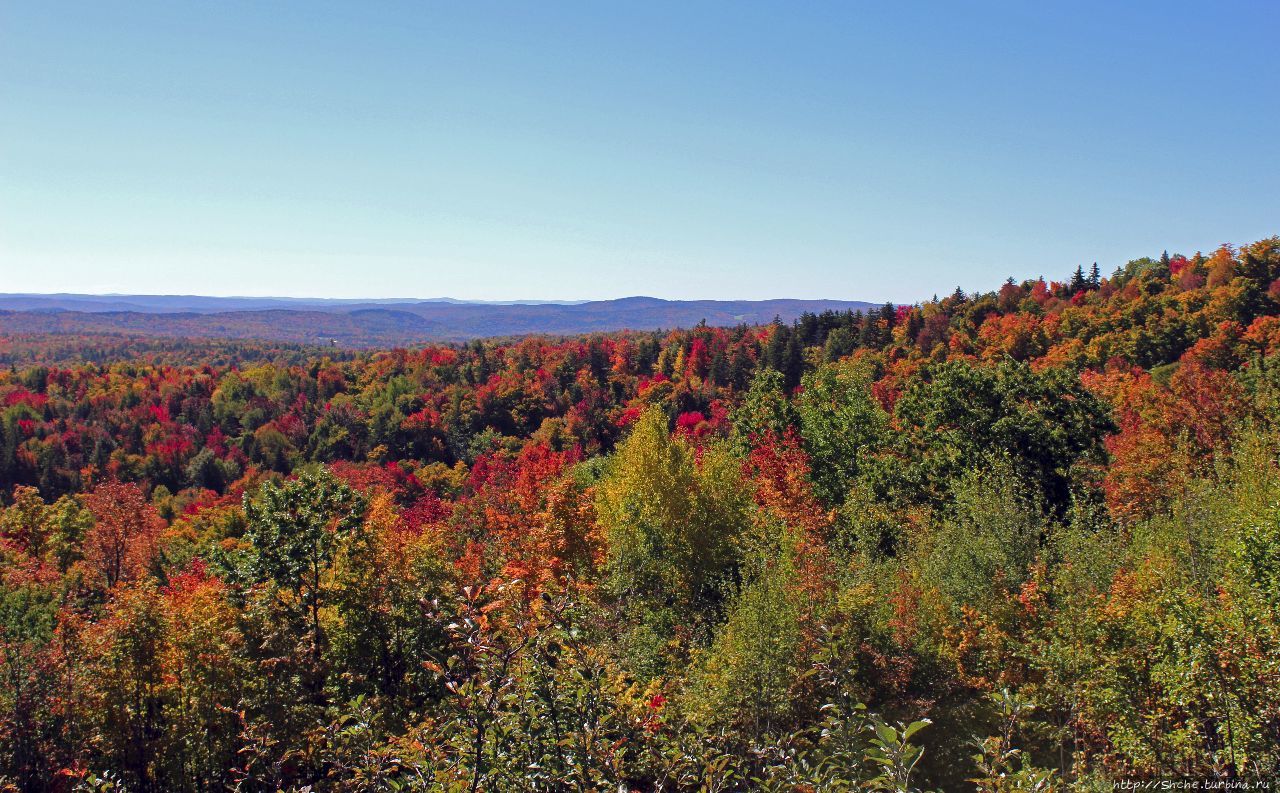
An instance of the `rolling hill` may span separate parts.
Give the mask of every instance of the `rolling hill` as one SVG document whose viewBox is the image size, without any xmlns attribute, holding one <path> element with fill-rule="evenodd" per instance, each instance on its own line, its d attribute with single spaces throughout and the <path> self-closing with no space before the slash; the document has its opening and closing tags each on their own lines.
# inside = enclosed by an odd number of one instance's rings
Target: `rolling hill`
<svg viewBox="0 0 1280 793">
<path fill-rule="evenodd" d="M 0 294 L 0 333 L 114 333 L 145 336 L 250 339 L 357 347 L 392 346 L 434 341 L 461 341 L 482 337 L 536 334 L 563 335 L 602 331 L 643 330 L 690 327 L 703 321 L 714 326 L 769 323 L 776 317 L 787 322 L 806 312 L 867 310 L 876 304 L 854 301 L 777 299 L 758 301 L 673 301 L 644 297 L 574 303 L 485 303 L 456 301 L 445 298 L 429 300 L 341 300 L 181 296 L 90 295 L 26 295 Z"/>
</svg>

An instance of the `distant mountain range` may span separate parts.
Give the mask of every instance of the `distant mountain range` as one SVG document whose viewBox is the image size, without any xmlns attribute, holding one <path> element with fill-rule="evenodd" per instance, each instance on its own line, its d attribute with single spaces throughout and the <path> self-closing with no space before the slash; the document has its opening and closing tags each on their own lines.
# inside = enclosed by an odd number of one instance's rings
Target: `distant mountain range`
<svg viewBox="0 0 1280 793">
<path fill-rule="evenodd" d="M 776 317 L 788 322 L 807 312 L 875 309 L 876 304 L 858 301 L 776 299 L 759 301 L 672 301 L 644 296 L 601 301 L 485 303 L 441 298 L 422 300 L 388 299 L 366 300 L 254 297 L 169 296 L 163 295 L 0 294 L 0 333 L 55 333 L 78 334 L 109 333 L 146 336 L 248 339 L 355 347 L 397 346 L 436 341 L 461 341 L 482 337 L 534 334 L 567 335 L 601 331 L 662 329 L 693 326 L 702 321 L 714 326 L 769 323 Z"/>
<path fill-rule="evenodd" d="M 60 293 L 46 294 L 0 293 L 0 310 L 34 311 L 53 310 L 96 312 L 185 313 L 213 313 L 248 310 L 287 309 L 309 308 L 340 311 L 373 306 L 399 306 L 429 304 L 475 305 L 576 305 L 587 301 L 473 301 L 444 297 L 421 299 L 390 298 L 374 299 L 301 298 L 287 297 L 223 297 L 192 295 L 137 295 Z"/>
</svg>

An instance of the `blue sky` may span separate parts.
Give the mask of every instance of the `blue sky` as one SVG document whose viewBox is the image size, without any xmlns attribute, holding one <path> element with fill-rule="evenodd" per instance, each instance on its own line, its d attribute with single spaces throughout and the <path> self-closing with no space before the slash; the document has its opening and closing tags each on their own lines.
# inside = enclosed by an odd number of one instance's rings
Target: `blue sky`
<svg viewBox="0 0 1280 793">
<path fill-rule="evenodd" d="M 1280 3 L 568 3 L 68 3 L 0 2 L 0 290 L 313 296 L 574 299 L 646 294 L 672 298 L 826 297 L 911 302 L 955 287 L 991 289 L 1006 277 L 1059 276 L 1097 259 L 1104 269 L 1164 249 L 1188 252 L 1280 234 L 1280 61 L 1273 50 Z"/>
</svg>

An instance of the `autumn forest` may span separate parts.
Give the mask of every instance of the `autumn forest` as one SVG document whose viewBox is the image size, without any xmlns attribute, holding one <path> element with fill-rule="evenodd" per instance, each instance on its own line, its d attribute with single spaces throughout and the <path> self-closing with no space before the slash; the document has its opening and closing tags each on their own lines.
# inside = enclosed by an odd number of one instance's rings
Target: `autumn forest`
<svg viewBox="0 0 1280 793">
<path fill-rule="evenodd" d="M 982 791 L 1110 791 L 1115 781 L 1174 777 L 1276 779 L 1280 762 L 1280 237 L 1235 247 L 1132 261 L 1112 271 L 1087 262 L 1072 273 L 867 311 L 828 311 L 765 324 L 492 339 L 385 350 L 334 350 L 266 341 L 33 332 L 0 336 L 0 791 L 35 791 Z"/>
</svg>

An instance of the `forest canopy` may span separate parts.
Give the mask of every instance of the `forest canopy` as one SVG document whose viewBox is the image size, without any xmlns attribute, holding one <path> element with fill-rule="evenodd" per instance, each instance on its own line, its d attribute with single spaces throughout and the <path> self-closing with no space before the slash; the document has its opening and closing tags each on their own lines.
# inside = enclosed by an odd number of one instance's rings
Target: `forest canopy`
<svg viewBox="0 0 1280 793">
<path fill-rule="evenodd" d="M 503 339 L 358 353 L 258 342 L 28 335 L 4 337 L 0 400 L 0 788 L 22 791 L 393 790 L 1110 790 L 1114 780 L 1185 776 L 1272 779 L 1280 774 L 1280 237 L 1239 247 L 1132 261 L 1105 277 L 1092 264 L 1058 282 L 1036 279 L 904 306 L 805 314 L 792 323 Z"/>
</svg>

